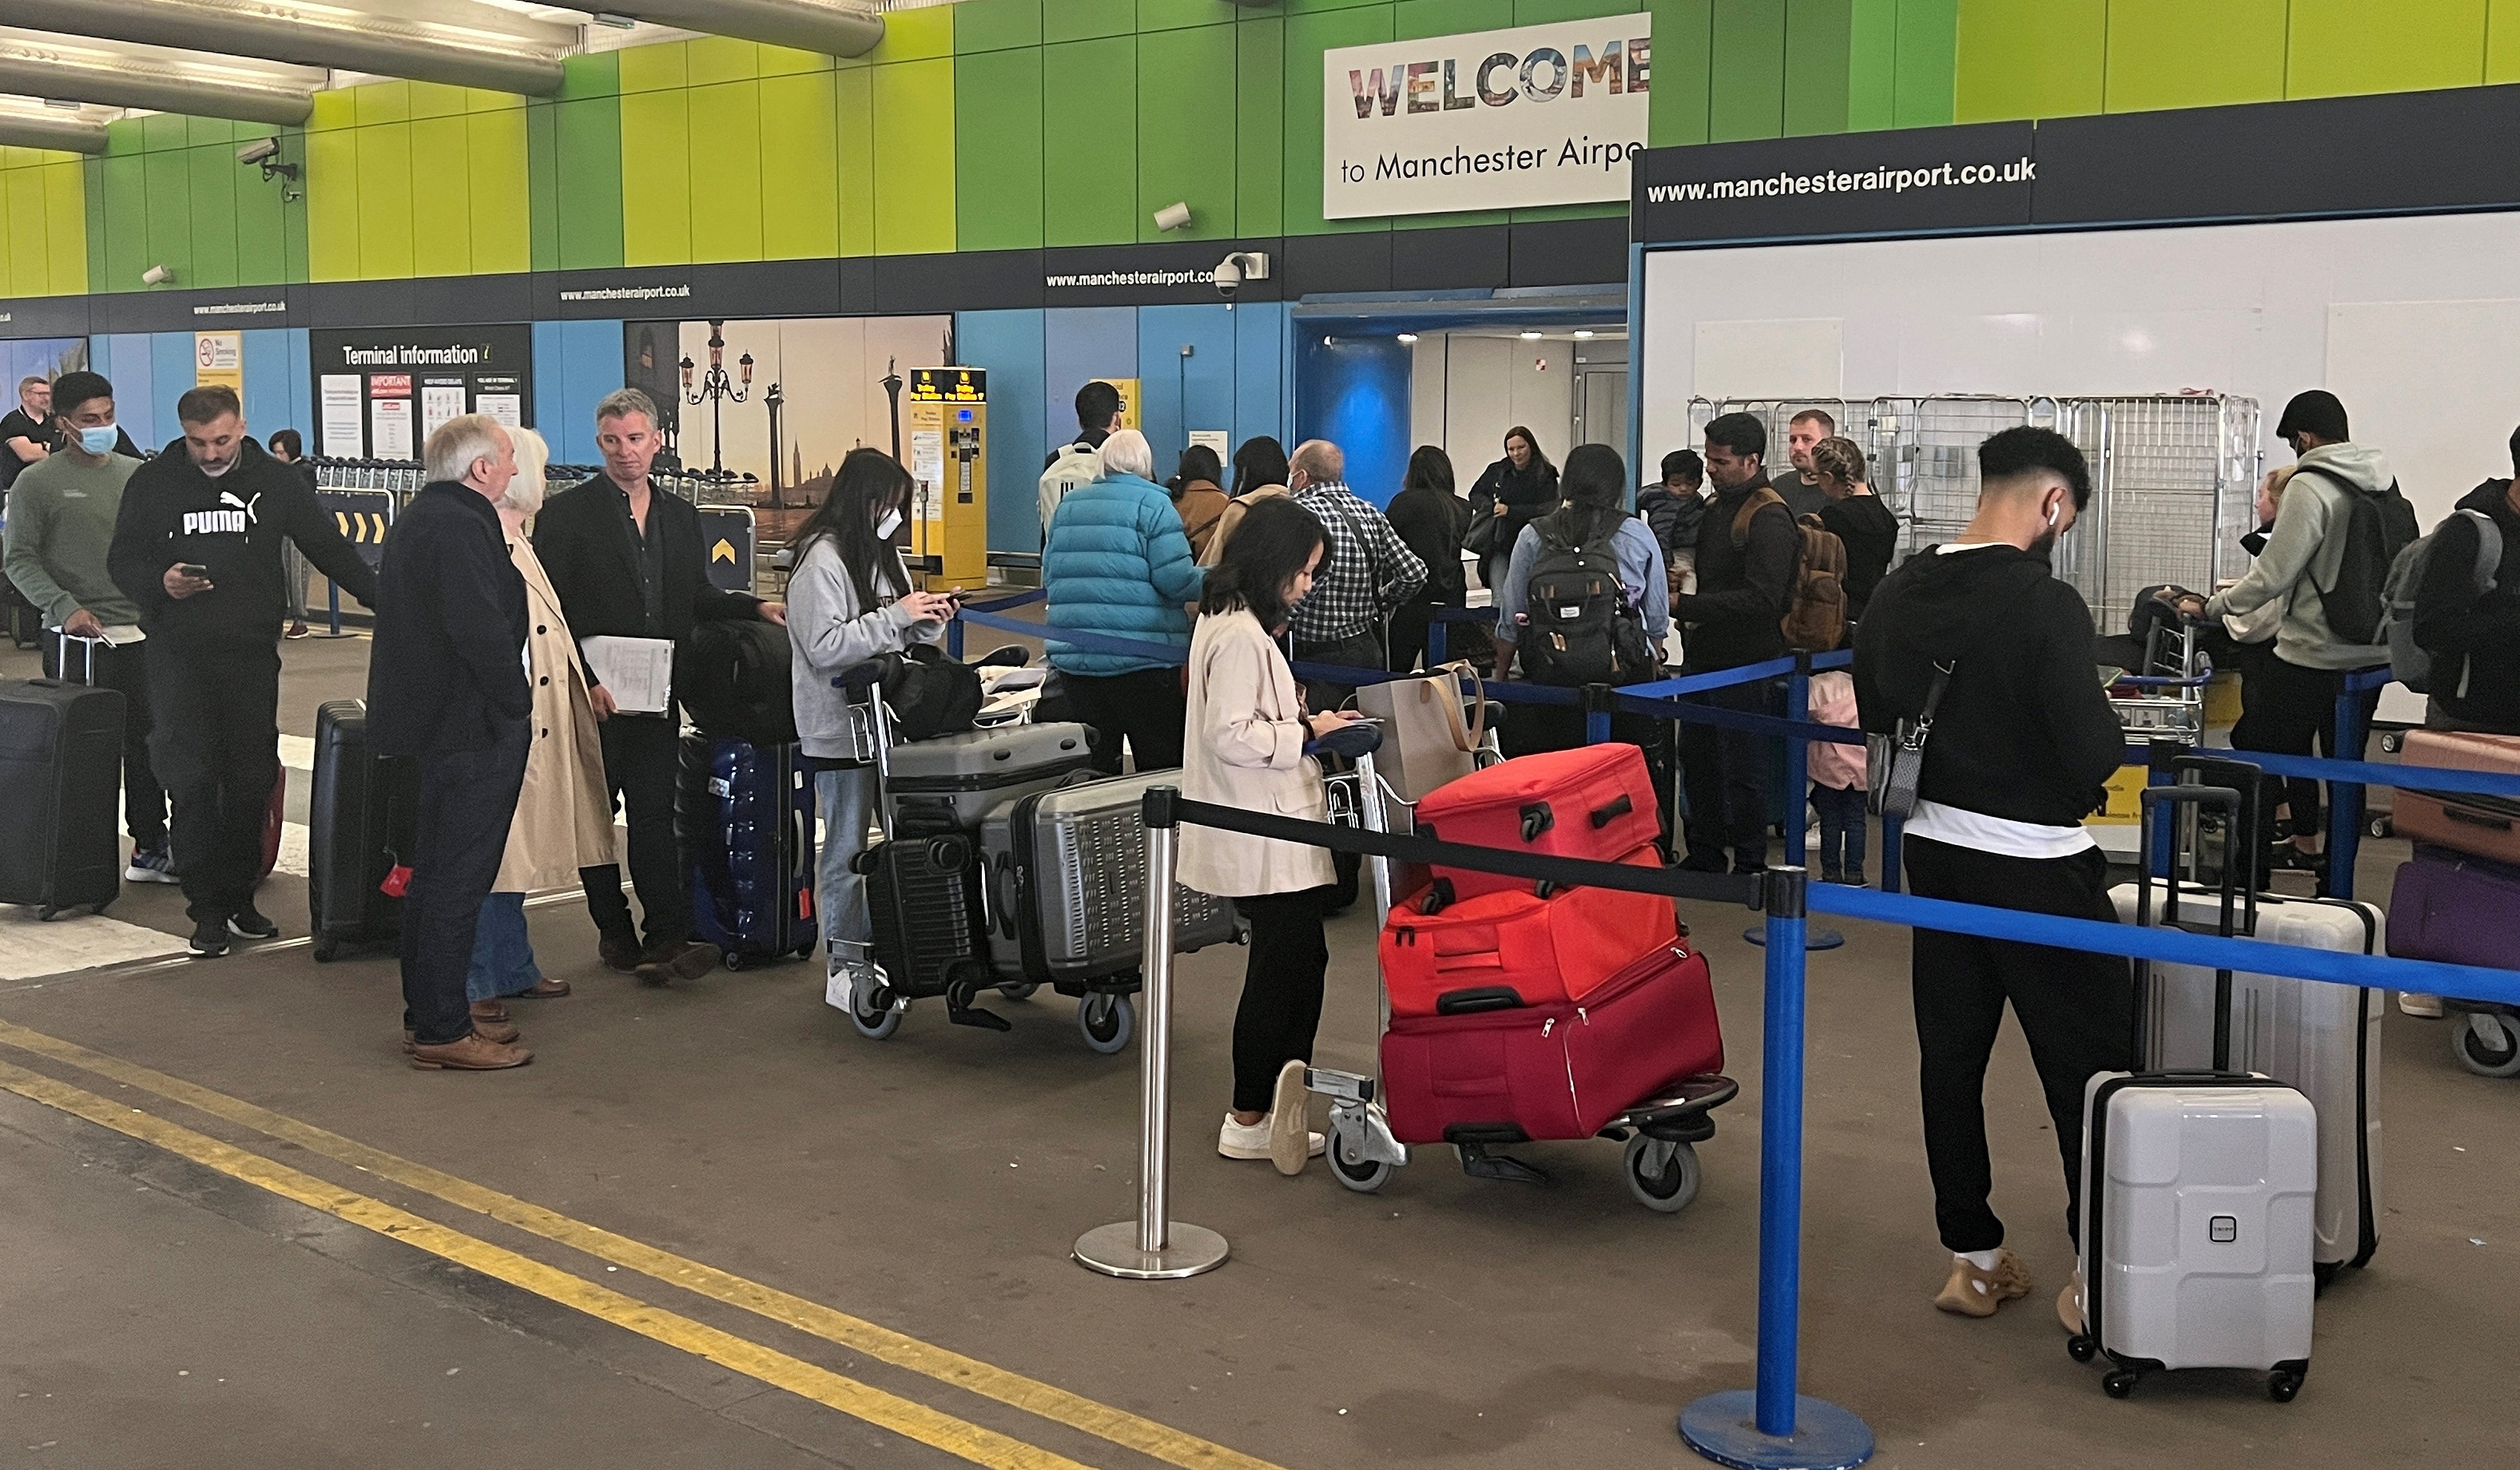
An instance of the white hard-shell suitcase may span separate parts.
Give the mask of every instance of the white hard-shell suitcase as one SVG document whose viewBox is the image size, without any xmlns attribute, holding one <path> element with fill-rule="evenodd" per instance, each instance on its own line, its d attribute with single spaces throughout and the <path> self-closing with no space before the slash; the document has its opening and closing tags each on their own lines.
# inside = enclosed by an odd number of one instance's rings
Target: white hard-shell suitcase
<svg viewBox="0 0 2520 1470">
<path fill-rule="evenodd" d="M 2266 1370 L 2273 1400 L 2289 1403 L 2309 1369 L 2317 1286 L 2315 1219 L 2320 1182 L 2319 1117 L 2310 1098 L 2293 1086 L 2229 1066 L 2233 1030 L 2209 1026 L 2208 1067 L 2096 1074 L 2087 1083 L 2080 1250 L 2084 1329 L 2067 1343 L 2078 1361 L 2105 1352 L 2114 1364 L 2103 1383 L 2111 1397 L 2127 1397 L 2143 1371 L 2197 1367 Z M 2219 807 L 2236 820 L 2237 793 L 2221 787 L 2147 788 L 2143 875 L 2137 892 L 2137 921 L 2151 922 L 2151 811 L 2166 801 Z M 2138 1053 L 2147 1049 L 2149 999 L 2162 966 L 2138 961 Z M 2204 1014 L 2237 1010 L 2231 971 L 2214 971 Z M 2218 896 L 2215 933 L 2236 930 L 2235 895 L 2228 884 Z"/>
</svg>

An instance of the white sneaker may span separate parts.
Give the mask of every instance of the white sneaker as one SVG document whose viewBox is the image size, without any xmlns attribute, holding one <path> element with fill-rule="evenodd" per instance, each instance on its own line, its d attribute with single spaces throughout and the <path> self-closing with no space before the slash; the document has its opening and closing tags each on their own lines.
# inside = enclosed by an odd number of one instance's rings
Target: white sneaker
<svg viewBox="0 0 2520 1470">
<path fill-rule="evenodd" d="M 1272 1114 L 1256 1123 L 1247 1125 L 1237 1123 L 1230 1111 L 1226 1115 L 1219 1135 L 1218 1151 L 1222 1157 L 1238 1160 L 1275 1160 L 1272 1145 Z M 1319 1157 L 1326 1149 L 1326 1136 L 1319 1132 L 1307 1135 L 1308 1157 Z"/>
<path fill-rule="evenodd" d="M 1280 1174 L 1290 1177 L 1301 1174 L 1307 1159 L 1322 1151 L 1321 1135 L 1308 1133 L 1309 1097 L 1304 1082 L 1306 1067 L 1302 1061 L 1290 1060 L 1283 1064 L 1274 1086 L 1272 1110 L 1267 1121 L 1270 1129 L 1270 1155 Z"/>
<path fill-rule="evenodd" d="M 2442 999 L 2436 996 L 2401 992 L 2398 1002 L 2398 1008 L 2408 1017 L 2435 1019 L 2444 1017 L 2445 1010 Z"/>
</svg>

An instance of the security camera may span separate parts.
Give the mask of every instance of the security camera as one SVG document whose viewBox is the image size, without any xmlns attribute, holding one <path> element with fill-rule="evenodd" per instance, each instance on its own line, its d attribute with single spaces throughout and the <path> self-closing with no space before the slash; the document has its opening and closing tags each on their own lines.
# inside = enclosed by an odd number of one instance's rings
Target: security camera
<svg viewBox="0 0 2520 1470">
<path fill-rule="evenodd" d="M 251 166 L 273 156 L 280 151 L 276 138 L 265 138 L 246 144 L 235 151 L 236 161 L 241 165 Z"/>
<path fill-rule="evenodd" d="M 1269 279 L 1269 258 L 1266 253 L 1253 251 L 1229 253 L 1211 273 L 1212 283 L 1220 294 L 1229 301 L 1233 300 L 1245 281 L 1258 281 Z"/>
<path fill-rule="evenodd" d="M 1187 201 L 1173 203 L 1156 210 L 1153 215 L 1154 224 L 1159 231 L 1168 232 L 1185 228 L 1192 222 L 1192 211 Z"/>
<path fill-rule="evenodd" d="M 168 267 L 162 264 L 154 265 L 143 272 L 140 279 L 145 285 L 156 286 L 166 284 L 173 279 L 173 273 Z"/>
</svg>

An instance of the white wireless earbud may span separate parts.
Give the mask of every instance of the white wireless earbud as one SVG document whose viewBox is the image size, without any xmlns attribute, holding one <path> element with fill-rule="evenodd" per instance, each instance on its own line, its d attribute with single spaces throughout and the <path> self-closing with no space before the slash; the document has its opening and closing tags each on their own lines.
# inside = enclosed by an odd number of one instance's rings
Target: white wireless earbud
<svg viewBox="0 0 2520 1470">
<path fill-rule="evenodd" d="M 2057 527 L 2061 507 L 2051 506 L 2047 518 L 2051 529 Z"/>
</svg>

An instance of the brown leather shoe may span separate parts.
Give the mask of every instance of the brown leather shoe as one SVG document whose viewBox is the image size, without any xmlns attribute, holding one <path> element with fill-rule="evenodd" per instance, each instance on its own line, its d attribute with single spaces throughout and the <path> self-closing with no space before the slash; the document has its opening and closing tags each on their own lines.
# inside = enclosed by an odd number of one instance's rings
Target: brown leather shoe
<svg viewBox="0 0 2520 1470">
<path fill-rule="evenodd" d="M 472 1003 L 471 1019 L 473 1035 L 487 1042 L 500 1045 L 514 1044 L 519 1038 L 518 1028 L 509 1019 L 505 1007 L 494 1002 Z M 495 1008 L 495 1016 L 484 1013 L 484 1006 Z"/>
<path fill-rule="evenodd" d="M 517 1067 L 530 1062 L 533 1052 L 517 1045 L 487 1040 L 476 1032 L 455 1042 L 441 1045 L 413 1045 L 410 1053 L 410 1063 L 415 1069 L 496 1070 Z"/>
<path fill-rule="evenodd" d="M 606 934 L 600 941 L 599 952 L 604 963 L 615 973 L 634 973 L 646 958 L 636 939 Z"/>
<path fill-rule="evenodd" d="M 661 986 L 677 979 L 697 980 L 721 964 L 723 955 L 717 946 L 688 941 L 679 941 L 652 947 L 645 961 L 636 970 L 636 976 L 643 985 Z"/>
<path fill-rule="evenodd" d="M 568 982 L 546 977 L 524 991 L 517 993 L 507 999 L 555 999 L 568 996 L 572 990 Z"/>
<path fill-rule="evenodd" d="M 473 1020 L 499 1022 L 511 1020 L 510 1014 L 500 998 L 470 1002 L 470 1014 Z"/>
</svg>

